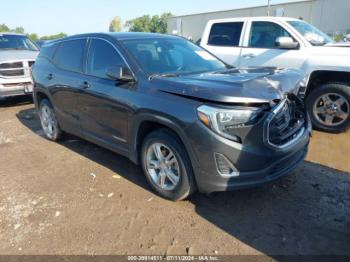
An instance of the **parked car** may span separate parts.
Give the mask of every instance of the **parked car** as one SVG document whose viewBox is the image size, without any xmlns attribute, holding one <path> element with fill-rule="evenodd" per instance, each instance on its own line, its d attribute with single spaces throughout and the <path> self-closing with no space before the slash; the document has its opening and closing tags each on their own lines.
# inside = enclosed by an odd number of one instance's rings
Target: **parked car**
<svg viewBox="0 0 350 262">
<path fill-rule="evenodd" d="M 299 91 L 305 98 L 306 104 L 314 127 L 321 130 L 332 132 L 341 132 L 350 128 L 350 48 L 337 47 L 330 37 L 313 26 L 301 20 L 281 17 L 252 17 L 250 18 L 238 18 L 214 20 L 208 22 L 202 37 L 201 46 L 213 53 L 226 62 L 240 68 L 252 66 L 268 66 L 300 69 L 305 75 L 305 86 Z"/>
<path fill-rule="evenodd" d="M 32 71 L 34 82 L 34 101 L 40 117 L 43 130 L 47 138 L 54 141 L 59 140 L 64 132 L 76 135 L 127 157 L 137 164 L 141 164 L 145 175 L 152 188 L 163 197 L 174 200 L 184 199 L 197 189 L 201 192 L 223 191 L 253 186 L 271 181 L 291 172 L 304 159 L 309 143 L 310 125 L 303 103 L 296 95 L 302 75 L 292 70 L 261 69 L 239 70 L 232 68 L 200 47 L 182 38 L 157 34 L 135 33 L 111 33 L 107 34 L 83 34 L 44 44 Z"/>
<path fill-rule="evenodd" d="M 31 94 L 33 89 L 32 81 L 30 75 L 30 69 L 34 62 L 39 52 L 38 47 L 29 39 L 24 35 L 12 33 L 0 33 L 0 98 L 21 95 Z"/>
</svg>

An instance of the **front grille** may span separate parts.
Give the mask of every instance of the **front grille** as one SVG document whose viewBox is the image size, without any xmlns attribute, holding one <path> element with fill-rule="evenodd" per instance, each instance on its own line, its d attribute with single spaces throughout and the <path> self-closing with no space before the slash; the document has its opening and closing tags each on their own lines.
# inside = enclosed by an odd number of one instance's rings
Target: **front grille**
<svg viewBox="0 0 350 262">
<path fill-rule="evenodd" d="M 294 95 L 289 95 L 284 104 L 275 115 L 270 122 L 268 131 L 269 137 L 268 137 L 270 144 L 280 147 L 292 142 L 294 140 L 295 140 L 305 127 L 306 119 L 306 113 L 303 102 L 298 98 Z"/>
<path fill-rule="evenodd" d="M 34 61 L 29 61 L 28 63 L 29 67 L 33 67 L 31 66 L 36 62 Z"/>
<path fill-rule="evenodd" d="M 6 70 L 0 70 L 0 75 L 3 76 L 8 77 L 23 76 L 24 74 L 24 70 L 22 69 L 8 69 Z"/>
<path fill-rule="evenodd" d="M 28 63 L 24 61 L 20 61 L 16 62 L 6 62 L 0 63 L 0 76 L 5 77 L 10 77 L 8 78 L 15 77 L 20 77 L 25 75 L 26 73 L 26 69 L 27 67 L 32 65 L 33 61 L 28 61 Z"/>
<path fill-rule="evenodd" d="M 10 69 L 23 68 L 23 62 L 11 62 L 7 63 L 1 63 L 0 66 L 0 70 L 3 69 Z"/>
</svg>

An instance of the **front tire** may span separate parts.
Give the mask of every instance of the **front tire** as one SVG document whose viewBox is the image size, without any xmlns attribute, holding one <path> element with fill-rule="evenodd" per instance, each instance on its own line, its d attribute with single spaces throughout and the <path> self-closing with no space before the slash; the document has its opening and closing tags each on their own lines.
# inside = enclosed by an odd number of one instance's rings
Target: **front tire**
<svg viewBox="0 0 350 262">
<path fill-rule="evenodd" d="M 148 182 L 157 194 L 164 198 L 175 201 L 182 200 L 186 198 L 195 191 L 195 183 L 191 163 L 185 148 L 176 136 L 170 132 L 164 129 L 153 132 L 146 136 L 143 143 L 141 153 L 141 160 L 143 171 L 148 181 Z"/>
<path fill-rule="evenodd" d="M 46 138 L 53 141 L 57 141 L 62 138 L 63 133 L 60 127 L 56 117 L 55 114 L 53 107 L 48 99 L 43 99 L 40 103 L 39 112 L 40 122 Z"/>
<path fill-rule="evenodd" d="M 350 128 L 350 87 L 344 84 L 340 83 L 328 83 L 314 89 L 309 94 L 306 99 L 306 105 L 314 128 L 320 130 L 328 132 L 337 133 L 345 131 Z"/>
</svg>

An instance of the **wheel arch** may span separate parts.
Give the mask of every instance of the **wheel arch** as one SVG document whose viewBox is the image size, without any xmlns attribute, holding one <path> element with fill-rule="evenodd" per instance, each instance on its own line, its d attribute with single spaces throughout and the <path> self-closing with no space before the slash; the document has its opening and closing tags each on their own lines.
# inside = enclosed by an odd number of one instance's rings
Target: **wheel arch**
<svg viewBox="0 0 350 262">
<path fill-rule="evenodd" d="M 346 85 L 350 87 L 350 72 L 344 71 L 323 70 L 316 70 L 311 73 L 309 77 L 306 90 L 305 95 L 306 96 L 313 90 L 321 85 L 329 83 L 341 83 Z"/>
<path fill-rule="evenodd" d="M 52 105 L 52 103 L 51 99 L 48 93 L 43 90 L 39 89 L 34 92 L 33 97 L 34 103 L 37 109 L 39 109 L 41 101 L 44 99 L 45 99 L 49 100 Z"/>
<path fill-rule="evenodd" d="M 350 127 L 349 106 L 350 102 L 350 86 L 338 81 L 339 82 L 334 81 L 332 82 L 326 82 L 319 88 L 314 88 L 305 99 L 306 106 L 315 129 L 333 133 L 339 133 L 348 130 Z M 339 99 L 330 98 L 323 100 L 322 105 L 319 99 L 323 98 L 325 94 L 331 94 L 341 96 L 346 100 L 340 104 L 336 104 L 335 108 L 333 109 L 333 104 Z M 342 123 L 339 121 L 334 123 L 334 118 L 340 111 L 336 108 L 342 108 L 342 114 L 347 114 L 337 118 L 343 119 Z M 326 102 L 323 101 L 331 101 L 328 104 L 332 106 L 332 110 L 336 110 L 329 113 L 326 112 Z M 331 123 L 325 121 L 327 115 L 332 115 Z M 316 107 L 323 108 L 322 111 L 317 112 Z M 347 106 L 344 106 L 345 102 L 347 102 Z"/>
<path fill-rule="evenodd" d="M 139 158 L 141 150 L 142 143 L 145 137 L 150 133 L 156 130 L 162 129 L 166 129 L 176 137 L 182 144 L 185 148 L 187 152 L 191 162 L 192 167 L 198 166 L 198 162 L 186 135 L 182 128 L 176 123 L 168 118 L 162 116 L 158 116 L 153 114 L 144 114 L 138 117 L 130 131 L 131 137 L 129 141 L 131 141 L 130 146 L 130 158 L 134 163 L 139 164 L 140 160 Z"/>
</svg>

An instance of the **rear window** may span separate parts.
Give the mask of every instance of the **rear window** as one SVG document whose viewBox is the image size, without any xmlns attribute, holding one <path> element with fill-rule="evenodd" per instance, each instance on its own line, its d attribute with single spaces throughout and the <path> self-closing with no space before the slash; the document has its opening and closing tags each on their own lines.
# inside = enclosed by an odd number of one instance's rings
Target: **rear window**
<svg viewBox="0 0 350 262">
<path fill-rule="evenodd" d="M 231 22 L 227 23 L 217 23 L 213 24 L 213 25 L 210 32 L 208 43 L 209 45 L 220 46 L 239 46 L 240 39 L 243 26 L 244 22 Z"/>
<path fill-rule="evenodd" d="M 40 50 L 40 54 L 39 55 L 43 57 L 50 58 L 48 59 L 53 59 L 53 57 L 58 46 L 58 44 L 56 43 L 54 44 L 46 44 L 42 46 Z"/>
<path fill-rule="evenodd" d="M 86 39 L 78 39 L 74 40 L 70 40 L 62 42 L 58 48 L 58 49 L 54 57 L 54 61 L 56 65 L 66 70 L 72 71 L 81 72 L 83 67 L 83 63 L 84 51 L 86 43 Z"/>
</svg>

